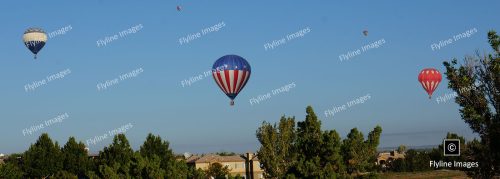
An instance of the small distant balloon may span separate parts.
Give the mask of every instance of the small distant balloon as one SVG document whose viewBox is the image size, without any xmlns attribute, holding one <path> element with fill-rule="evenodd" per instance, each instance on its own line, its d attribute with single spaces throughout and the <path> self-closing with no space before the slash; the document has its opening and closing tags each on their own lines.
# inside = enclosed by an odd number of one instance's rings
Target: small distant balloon
<svg viewBox="0 0 500 179">
<path fill-rule="evenodd" d="M 47 40 L 47 36 L 43 29 L 39 28 L 28 28 L 24 33 L 23 37 L 23 41 L 26 47 L 34 54 L 34 57 L 36 60 L 38 52 L 43 48 Z"/>
<path fill-rule="evenodd" d="M 182 9 L 182 7 L 178 5 L 179 6 L 176 6 L 177 11 L 181 11 Z"/>
<path fill-rule="evenodd" d="M 368 31 L 366 30 L 363 31 L 364 36 L 368 36 Z"/>
</svg>

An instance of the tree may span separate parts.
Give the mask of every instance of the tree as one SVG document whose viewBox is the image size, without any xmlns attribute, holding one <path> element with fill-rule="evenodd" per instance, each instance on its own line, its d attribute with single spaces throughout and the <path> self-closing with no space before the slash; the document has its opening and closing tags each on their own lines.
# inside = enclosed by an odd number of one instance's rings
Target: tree
<svg viewBox="0 0 500 179">
<path fill-rule="evenodd" d="M 365 148 L 366 152 L 364 158 L 364 167 L 367 169 L 373 169 L 376 167 L 375 162 L 377 161 L 376 156 L 377 158 L 377 148 L 380 142 L 380 137 L 382 132 L 382 128 L 378 125 L 370 132 L 369 133 L 367 139 L 365 142 Z"/>
<path fill-rule="evenodd" d="M 382 132 L 382 128 L 377 125 L 368 135 L 367 139 L 365 142 L 362 132 L 358 131 L 357 128 L 353 128 L 344 140 L 342 147 L 342 151 L 344 155 L 344 161 L 347 167 L 347 173 L 356 173 L 363 172 L 367 170 L 373 170 L 375 167 L 377 148 L 379 144 L 379 140 Z"/>
<path fill-rule="evenodd" d="M 417 151 L 413 149 L 411 149 L 407 151 L 405 157 L 405 162 L 407 169 L 406 171 L 409 171 L 413 172 L 418 171 L 423 171 L 430 170 L 433 168 L 429 167 L 429 161 L 431 160 L 428 153 L 424 151 Z"/>
<path fill-rule="evenodd" d="M 389 166 L 392 171 L 397 172 L 404 172 L 408 171 L 407 167 L 406 160 L 402 158 L 399 158 L 395 160 L 391 162 L 390 161 L 390 166 Z"/>
<path fill-rule="evenodd" d="M 154 160 L 155 156 L 160 159 L 160 166 L 166 173 L 166 178 L 187 178 L 188 169 L 187 164 L 183 161 L 177 161 L 172 151 L 169 147 L 169 141 L 163 141 L 160 136 L 155 136 L 150 133 L 147 137 L 143 145 L 141 146 L 139 151 L 142 156 L 149 160 Z"/>
<path fill-rule="evenodd" d="M 461 117 L 475 133 L 479 134 L 481 141 L 475 144 L 476 149 L 482 149 L 476 153 L 472 153 L 470 157 L 473 157 L 481 161 L 481 165 L 475 170 L 468 174 L 489 178 L 500 173 L 500 150 L 498 150 L 500 146 L 500 118 L 500 65 L 499 50 L 500 39 L 494 30 L 488 33 L 488 40 L 494 52 L 490 54 L 482 56 L 478 53 L 473 57 L 465 57 L 465 64 L 457 65 L 457 59 L 450 60 L 451 62 L 445 61 L 443 63 L 446 68 L 446 76 L 449 81 L 448 87 L 455 91 L 457 95 L 455 99 L 456 103 L 460 106 Z"/>
<path fill-rule="evenodd" d="M 53 178 L 62 179 L 78 179 L 78 177 L 74 174 L 70 172 L 62 170 L 59 171 L 55 174 L 54 174 Z"/>
<path fill-rule="evenodd" d="M 189 170 L 188 175 L 187 179 L 188 178 L 193 179 L 206 179 L 207 177 L 205 173 L 205 171 L 200 168 L 197 169 L 193 166 L 191 166 L 187 169 Z"/>
<path fill-rule="evenodd" d="M 323 144 L 321 154 L 321 166 L 324 166 L 324 178 L 332 178 L 339 173 L 344 174 L 345 172 L 345 165 L 343 164 L 343 160 L 341 152 L 342 141 L 338 133 L 335 130 L 323 131 Z"/>
<path fill-rule="evenodd" d="M 58 171 L 62 169 L 62 155 L 58 142 L 53 143 L 47 133 L 43 133 L 38 139 L 35 144 L 32 144 L 28 150 L 23 154 L 23 162 L 24 160 L 23 169 L 29 178 L 44 178 L 50 176 L 54 174 Z"/>
<path fill-rule="evenodd" d="M 145 158 L 144 162 L 145 164 L 143 169 L 142 170 L 142 178 L 164 178 L 166 174 L 166 173 L 161 167 L 161 161 L 160 157 L 155 155 L 151 158 Z"/>
<path fill-rule="evenodd" d="M 81 142 L 77 143 L 74 137 L 70 137 L 67 142 L 62 149 L 63 161 L 63 170 L 67 171 L 71 173 L 76 174 L 80 176 L 84 176 L 87 171 L 90 167 L 91 164 L 88 158 L 87 152 L 85 149 L 85 145 Z"/>
<path fill-rule="evenodd" d="M 10 179 L 14 179 L 23 178 L 24 172 L 16 165 L 12 163 L 7 163 L 5 164 L 0 164 L 0 178 Z"/>
<path fill-rule="evenodd" d="M 206 172 L 207 175 L 216 178 L 224 178 L 229 174 L 230 170 L 228 167 L 229 166 L 223 166 L 222 164 L 218 163 L 213 163 L 211 164 L 210 164 Z"/>
<path fill-rule="evenodd" d="M 216 155 L 223 156 L 231 156 L 238 155 L 236 153 L 232 152 L 220 151 L 222 152 L 217 152 Z"/>
<path fill-rule="evenodd" d="M 101 166 L 99 166 L 99 170 L 103 178 L 114 177 L 113 172 L 117 174 L 119 178 L 123 178 L 119 176 L 128 176 L 132 158 L 133 156 L 133 151 L 130 146 L 129 142 L 124 134 L 118 134 L 114 136 L 113 143 L 107 147 L 104 148 L 103 151 L 99 152 L 100 162 Z M 107 173 L 101 173 L 105 171 Z"/>
<path fill-rule="evenodd" d="M 258 153 L 259 161 L 263 167 L 266 178 L 333 178 L 346 177 L 346 163 L 350 168 L 349 173 L 361 171 L 368 169 L 373 169 L 376 157 L 376 150 L 382 130 L 380 126 L 375 127 L 373 131 L 370 132 L 365 142 L 363 135 L 355 127 L 343 142 L 336 130 L 321 131 L 321 122 L 315 114 L 312 107 L 309 105 L 306 109 L 306 118 L 303 122 L 298 122 L 296 129 L 294 118 L 287 118 L 283 116 L 278 124 L 272 125 L 265 121 L 257 131 L 257 137 L 261 145 Z"/>
<path fill-rule="evenodd" d="M 344 160 L 346 167 L 347 171 L 349 174 L 357 172 L 362 172 L 363 170 L 362 165 L 363 167 L 364 159 L 364 155 L 365 150 L 364 139 L 363 134 L 355 128 L 352 128 L 348 135 L 346 139 L 344 139 L 342 147 L 342 152 L 344 155 Z"/>
<path fill-rule="evenodd" d="M 257 154 L 265 172 L 264 175 L 268 178 L 284 178 L 284 177 L 290 168 L 295 162 L 295 156 L 294 145 L 296 136 L 295 133 L 295 119 L 282 116 L 278 125 L 274 124 L 274 126 L 267 122 L 263 122 L 262 126 L 257 130 L 257 138 L 261 144 L 261 146 L 257 153 Z"/>
<path fill-rule="evenodd" d="M 407 149 L 408 148 L 404 145 L 402 144 L 398 147 L 397 152 L 400 153 L 404 153 Z"/>
<path fill-rule="evenodd" d="M 322 176 L 321 156 L 320 155 L 322 151 L 323 141 L 323 133 L 321 130 L 321 121 L 318 120 L 311 106 L 306 107 L 306 120 L 297 123 L 297 139 L 296 148 L 298 156 L 297 157 L 298 163 L 296 168 L 297 172 L 295 176 L 301 178 L 317 178 Z"/>
<path fill-rule="evenodd" d="M 101 174 L 102 178 L 109 179 L 118 179 L 121 177 L 117 173 L 118 168 L 117 168 L 115 164 L 115 167 L 111 167 L 105 164 L 99 166 L 99 173 Z"/>
</svg>

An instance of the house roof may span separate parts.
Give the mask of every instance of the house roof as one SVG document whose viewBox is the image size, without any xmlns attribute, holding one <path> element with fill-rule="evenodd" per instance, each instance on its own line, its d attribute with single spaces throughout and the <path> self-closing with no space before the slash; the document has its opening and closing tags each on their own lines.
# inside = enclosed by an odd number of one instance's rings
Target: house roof
<svg viewBox="0 0 500 179">
<path fill-rule="evenodd" d="M 193 163 L 200 158 L 200 156 L 192 155 L 194 156 L 190 156 L 190 157 L 186 159 L 186 163 Z"/>
<path fill-rule="evenodd" d="M 197 159 L 193 158 L 190 157 L 188 160 L 188 164 L 190 158 L 192 162 L 197 163 L 204 163 L 223 162 L 244 162 L 245 160 L 244 158 L 238 155 L 228 156 L 221 156 L 213 154 L 208 154 Z M 192 157 L 194 157 L 193 155 Z"/>
</svg>

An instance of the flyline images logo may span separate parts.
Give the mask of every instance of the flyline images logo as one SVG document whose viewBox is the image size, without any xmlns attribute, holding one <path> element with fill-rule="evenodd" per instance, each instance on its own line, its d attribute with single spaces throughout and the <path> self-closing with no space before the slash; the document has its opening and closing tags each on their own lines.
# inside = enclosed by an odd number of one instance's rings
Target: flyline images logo
<svg viewBox="0 0 500 179">
<path fill-rule="evenodd" d="M 460 156 L 460 140 L 458 139 L 444 139 L 444 143 L 443 148 L 444 152 L 444 156 Z"/>
</svg>

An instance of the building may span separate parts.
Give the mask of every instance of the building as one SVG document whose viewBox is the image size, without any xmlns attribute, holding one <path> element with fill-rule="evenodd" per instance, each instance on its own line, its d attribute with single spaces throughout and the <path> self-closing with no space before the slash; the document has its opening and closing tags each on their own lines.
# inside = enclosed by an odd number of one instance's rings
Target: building
<svg viewBox="0 0 500 179">
<path fill-rule="evenodd" d="M 189 164 L 187 165 L 193 166 L 197 169 L 207 170 L 210 164 L 215 163 L 219 163 L 223 165 L 228 167 L 232 176 L 240 175 L 246 179 L 260 179 L 264 178 L 263 174 L 263 170 L 261 169 L 259 161 L 256 155 L 252 153 L 247 153 L 244 155 L 222 156 L 214 154 L 209 154 L 201 156 L 191 156 L 185 160 Z"/>
<path fill-rule="evenodd" d="M 403 153 L 399 153 L 398 151 L 394 150 L 390 152 L 382 152 L 378 154 L 377 159 L 377 165 L 382 165 L 380 166 L 384 167 L 389 163 L 390 163 L 395 160 L 400 159 L 400 158 L 403 159 L 405 158 L 405 154 Z"/>
</svg>

